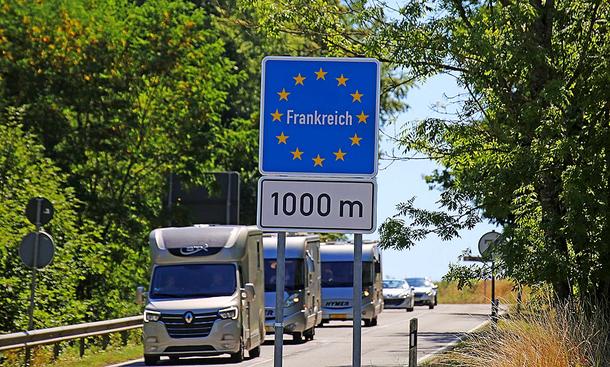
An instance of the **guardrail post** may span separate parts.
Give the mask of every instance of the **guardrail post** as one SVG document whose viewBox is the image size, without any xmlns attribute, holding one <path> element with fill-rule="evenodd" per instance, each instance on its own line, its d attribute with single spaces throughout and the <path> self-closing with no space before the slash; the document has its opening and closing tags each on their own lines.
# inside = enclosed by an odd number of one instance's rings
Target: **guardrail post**
<svg viewBox="0 0 610 367">
<path fill-rule="evenodd" d="M 53 346 L 53 360 L 55 360 L 59 357 L 60 351 L 60 343 L 55 343 Z"/>
<path fill-rule="evenodd" d="M 409 362 L 408 367 L 417 367 L 417 343 L 418 321 L 417 317 L 410 320 L 409 341 Z"/>
<path fill-rule="evenodd" d="M 121 333 L 121 337 L 122 345 L 125 346 L 127 345 L 129 337 L 129 332 L 127 331 L 122 331 Z"/>
<path fill-rule="evenodd" d="M 107 334 L 106 334 L 102 336 L 102 349 L 105 350 L 106 350 L 108 345 L 109 345 L 110 341 L 110 336 Z"/>
<path fill-rule="evenodd" d="M 82 358 L 84 356 L 85 350 L 85 339 L 86 338 L 82 337 L 80 338 L 79 355 Z"/>
</svg>

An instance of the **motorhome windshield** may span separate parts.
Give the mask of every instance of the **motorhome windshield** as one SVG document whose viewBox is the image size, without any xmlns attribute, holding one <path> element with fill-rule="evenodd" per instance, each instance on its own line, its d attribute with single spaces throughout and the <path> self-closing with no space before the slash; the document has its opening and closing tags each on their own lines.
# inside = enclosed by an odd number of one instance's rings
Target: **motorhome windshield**
<svg viewBox="0 0 610 367">
<path fill-rule="evenodd" d="M 150 297 L 154 299 L 163 298 L 189 298 L 206 297 L 229 296 L 235 293 L 236 287 L 236 269 L 234 265 L 230 264 L 187 264 L 183 265 L 177 265 L 157 266 L 154 271 L 150 293 Z"/>
<path fill-rule="evenodd" d="M 285 291 L 292 291 L 304 289 L 304 261 L 301 259 L 286 259 L 285 264 Z M 265 259 L 264 263 L 265 289 L 267 291 L 275 291 L 276 283 L 276 275 L 277 261 L 274 259 Z"/>
<path fill-rule="evenodd" d="M 337 287 L 353 287 L 353 262 L 323 262 L 321 267 L 322 269 L 322 287 L 328 288 Z M 363 271 L 362 275 L 363 286 L 368 287 L 373 285 L 373 264 L 370 262 L 362 262 Z"/>
</svg>

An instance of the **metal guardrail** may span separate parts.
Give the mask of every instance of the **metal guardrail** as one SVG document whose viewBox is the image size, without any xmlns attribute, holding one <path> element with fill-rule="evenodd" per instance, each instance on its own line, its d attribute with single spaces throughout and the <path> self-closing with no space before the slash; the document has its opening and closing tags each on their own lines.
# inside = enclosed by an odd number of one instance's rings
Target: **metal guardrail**
<svg viewBox="0 0 610 367">
<path fill-rule="evenodd" d="M 0 335 L 0 351 L 22 348 L 29 348 L 35 346 L 57 343 L 70 340 L 125 331 L 142 327 L 143 320 L 141 315 L 117 319 L 94 322 L 65 326 L 27 331 Z"/>
</svg>

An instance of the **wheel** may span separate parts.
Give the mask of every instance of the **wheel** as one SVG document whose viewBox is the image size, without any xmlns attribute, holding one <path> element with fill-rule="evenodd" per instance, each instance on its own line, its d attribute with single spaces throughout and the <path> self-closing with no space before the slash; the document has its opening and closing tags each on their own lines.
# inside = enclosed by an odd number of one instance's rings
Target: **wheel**
<svg viewBox="0 0 610 367">
<path fill-rule="evenodd" d="M 409 307 L 405 309 L 407 310 L 405 311 L 409 312 L 413 312 L 414 311 L 414 307 Z"/>
<path fill-rule="evenodd" d="M 303 333 L 301 332 L 293 332 L 292 335 L 293 340 L 295 343 L 299 343 L 299 344 L 304 342 L 303 337 Z"/>
<path fill-rule="evenodd" d="M 145 355 L 144 358 L 144 362 L 146 366 L 153 366 L 157 364 L 160 360 L 160 356 L 151 356 Z"/>
<path fill-rule="evenodd" d="M 252 358 L 257 358 L 259 357 L 261 353 L 261 349 L 260 346 L 257 346 L 249 351 L 249 357 Z"/>
<path fill-rule="evenodd" d="M 378 318 L 376 317 L 374 317 L 371 322 L 371 326 L 377 326 L 378 324 Z"/>
<path fill-rule="evenodd" d="M 245 351 L 244 347 L 243 342 L 240 341 L 240 345 L 239 350 L 235 353 L 231 353 L 230 356 L 230 361 L 234 363 L 239 363 L 243 361 L 245 356 Z"/>
<path fill-rule="evenodd" d="M 372 326 L 372 319 L 364 319 L 363 322 L 364 320 L 364 325 L 365 327 L 369 327 Z"/>
<path fill-rule="evenodd" d="M 436 295 L 435 294 L 434 305 L 438 305 L 438 296 Z"/>
<path fill-rule="evenodd" d="M 429 309 L 434 309 L 434 302 L 432 301 L 430 301 L 429 305 Z"/>
<path fill-rule="evenodd" d="M 315 332 L 315 327 L 312 327 L 304 332 L 304 336 L 306 341 L 309 340 L 314 340 Z"/>
</svg>

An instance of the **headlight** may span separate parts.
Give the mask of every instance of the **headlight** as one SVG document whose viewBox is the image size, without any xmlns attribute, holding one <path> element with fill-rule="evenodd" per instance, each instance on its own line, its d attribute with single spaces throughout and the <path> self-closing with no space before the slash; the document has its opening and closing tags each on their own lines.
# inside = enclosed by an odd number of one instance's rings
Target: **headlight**
<svg viewBox="0 0 610 367">
<path fill-rule="evenodd" d="M 430 296 L 434 293 L 430 290 L 430 292 L 429 290 L 426 294 Z"/>
<path fill-rule="evenodd" d="M 234 320 L 238 318 L 238 308 L 233 306 L 228 308 L 220 310 L 218 312 L 219 317 L 223 319 L 232 319 Z"/>
<path fill-rule="evenodd" d="M 363 297 L 367 297 L 371 294 L 370 293 L 369 291 L 365 289 L 363 292 Z"/>
<path fill-rule="evenodd" d="M 299 293 L 294 293 L 289 296 L 285 302 L 284 306 L 287 307 L 289 307 L 299 302 L 300 300 Z"/>
<path fill-rule="evenodd" d="M 144 322 L 155 322 L 159 320 L 160 318 L 160 312 L 148 310 L 145 310 L 144 313 Z"/>
<path fill-rule="evenodd" d="M 401 298 L 407 298 L 408 296 L 408 294 L 404 293 L 399 296 Z"/>
</svg>

